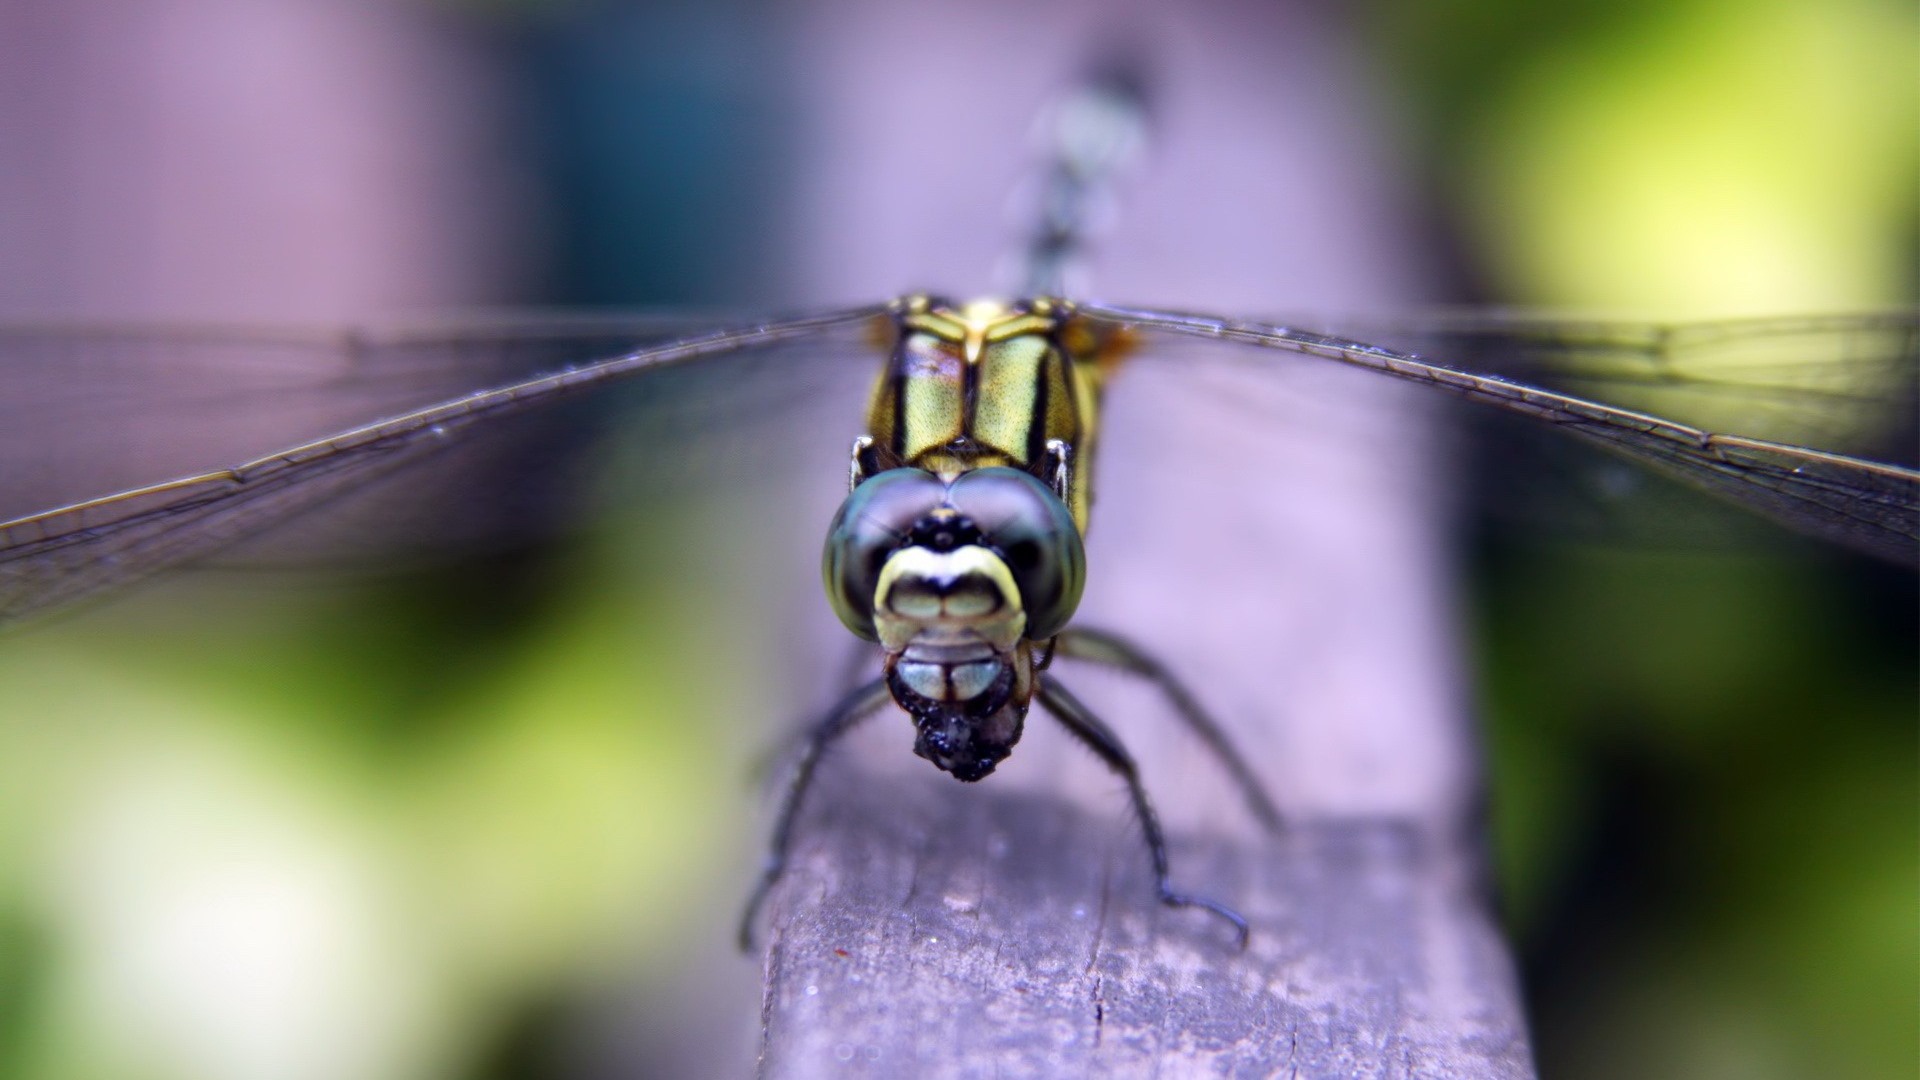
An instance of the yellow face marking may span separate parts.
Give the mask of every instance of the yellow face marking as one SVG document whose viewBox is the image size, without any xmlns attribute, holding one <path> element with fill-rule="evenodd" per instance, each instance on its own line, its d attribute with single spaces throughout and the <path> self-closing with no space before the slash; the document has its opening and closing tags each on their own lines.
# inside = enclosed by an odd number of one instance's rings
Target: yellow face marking
<svg viewBox="0 0 1920 1080">
<path fill-rule="evenodd" d="M 882 569 L 874 594 L 874 624 L 883 647 L 897 652 L 916 639 L 984 641 L 1003 652 L 1014 647 L 1026 630 L 1027 620 L 1016 584 L 1007 565 L 995 554 L 984 548 L 968 545 L 945 553 L 912 546 L 892 555 Z"/>
</svg>

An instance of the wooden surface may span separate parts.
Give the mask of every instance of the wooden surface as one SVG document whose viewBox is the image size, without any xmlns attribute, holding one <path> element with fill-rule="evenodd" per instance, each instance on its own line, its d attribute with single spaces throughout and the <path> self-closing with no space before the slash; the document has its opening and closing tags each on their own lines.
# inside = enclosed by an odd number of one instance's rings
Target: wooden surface
<svg viewBox="0 0 1920 1080">
<path fill-rule="evenodd" d="M 1098 448 L 1087 591 L 1077 623 L 1124 632 L 1184 678 L 1240 746 L 1294 828 L 1280 841 L 1261 837 L 1217 767 L 1148 692 L 1112 675 L 1063 664 L 1059 677 L 1127 742 L 1170 835 L 1174 886 L 1238 907 L 1253 923 L 1246 954 L 1211 915 L 1159 908 L 1122 786 L 1037 710 L 1016 753 L 980 785 L 960 785 L 910 755 L 911 731 L 899 714 L 879 715 L 829 762 L 801 825 L 796 863 L 769 906 L 758 1062 L 763 1076 L 1531 1076 L 1531 1057 L 1514 974 L 1479 880 L 1481 780 L 1447 545 L 1448 455 L 1413 394 L 1310 364 L 1235 361 L 1216 349 L 1129 356 L 1108 392 Z M 808 7 L 797 57 L 818 154 L 798 184 L 796 301 L 934 288 L 967 297 L 1006 288 L 991 272 L 1015 233 L 1037 104 L 1060 92 L 1101 48 L 1138 49 L 1152 81 L 1152 135 L 1073 293 L 1233 312 L 1394 308 L 1422 298 L 1419 249 L 1397 215 L 1406 170 L 1384 137 L 1364 67 L 1327 11 L 1304 4 L 899 4 L 838 0 Z M 846 639 L 825 617 L 787 643 L 821 645 L 802 677 L 835 670 Z"/>
<path fill-rule="evenodd" d="M 1201 912 L 1165 910 L 1155 903 L 1138 837 L 1120 808 L 1105 821 L 1046 797 L 902 777 L 874 778 L 847 768 L 828 772 L 836 791 L 812 820 L 793 873 L 773 904 L 774 929 L 768 942 L 760 1067 L 764 1076 L 1220 1076 L 1527 1077 L 1533 1071 L 1510 964 L 1491 921 L 1472 861 L 1445 841 L 1389 820 L 1302 825 L 1267 843 L 1176 835 L 1173 862 L 1178 881 L 1239 907 L 1253 923 L 1252 944 L 1241 954 L 1224 924 Z"/>
</svg>

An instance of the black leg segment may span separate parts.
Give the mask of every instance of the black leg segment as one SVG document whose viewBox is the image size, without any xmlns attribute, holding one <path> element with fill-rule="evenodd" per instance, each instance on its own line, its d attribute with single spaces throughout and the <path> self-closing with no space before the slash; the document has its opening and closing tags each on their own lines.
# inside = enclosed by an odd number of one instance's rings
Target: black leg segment
<svg viewBox="0 0 1920 1080">
<path fill-rule="evenodd" d="M 1168 855 L 1163 832 L 1140 779 L 1135 762 L 1114 733 L 1050 675 L 1040 675 L 1036 697 L 1046 710 L 1126 781 L 1148 848 L 1160 901 L 1168 906 L 1201 908 L 1230 922 L 1235 929 L 1239 947 L 1245 949 L 1249 939 L 1249 925 L 1240 914 L 1218 902 L 1177 892 L 1171 886 Z"/>
<path fill-rule="evenodd" d="M 1196 697 L 1157 660 L 1121 637 L 1099 630 L 1075 629 L 1062 631 L 1055 640 L 1058 655 L 1103 664 L 1149 680 L 1161 690 L 1178 715 L 1211 751 L 1240 788 L 1249 809 L 1265 829 L 1276 834 L 1283 828 L 1280 813 L 1254 773 L 1218 723 L 1201 706 Z"/>
<path fill-rule="evenodd" d="M 770 842 L 759 879 L 747 903 L 738 928 L 738 945 L 744 953 L 754 948 L 753 931 L 760 907 L 785 870 L 798 811 L 824 751 L 836 739 L 889 702 L 891 698 L 884 679 L 876 679 L 848 693 L 810 730 L 782 796 Z"/>
</svg>

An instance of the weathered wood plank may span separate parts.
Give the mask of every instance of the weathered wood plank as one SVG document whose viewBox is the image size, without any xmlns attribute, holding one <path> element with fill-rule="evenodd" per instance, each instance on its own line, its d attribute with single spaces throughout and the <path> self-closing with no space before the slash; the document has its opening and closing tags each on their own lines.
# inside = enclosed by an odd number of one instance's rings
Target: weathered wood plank
<svg viewBox="0 0 1920 1080">
<path fill-rule="evenodd" d="M 1136 834 L 1118 813 L 1107 821 L 1047 796 L 871 777 L 849 767 L 829 778 L 839 789 L 813 821 L 790 878 L 776 900 L 767 960 L 761 1069 L 769 1077 L 1154 1075 L 1527 1077 L 1533 1074 L 1511 968 L 1471 862 L 1444 840 L 1388 820 L 1305 824 L 1266 844 L 1187 834 L 1176 838 L 1175 865 L 1181 880 L 1240 907 L 1254 925 L 1250 948 L 1237 952 L 1225 925 L 1201 912 L 1166 910 L 1155 903 Z"/>
</svg>

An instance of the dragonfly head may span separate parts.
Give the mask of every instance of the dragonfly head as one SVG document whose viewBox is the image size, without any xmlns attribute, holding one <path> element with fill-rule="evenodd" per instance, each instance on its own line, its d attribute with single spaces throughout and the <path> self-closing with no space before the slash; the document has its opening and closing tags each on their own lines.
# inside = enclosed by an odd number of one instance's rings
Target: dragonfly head
<svg viewBox="0 0 1920 1080">
<path fill-rule="evenodd" d="M 1048 639 L 1062 629 L 1076 608 L 1084 578 L 1084 554 L 1079 533 L 1066 506 L 1041 480 L 1011 467 L 974 469 L 948 481 L 919 469 L 895 469 L 872 476 L 849 495 L 829 530 L 822 572 L 835 611 L 852 632 L 880 643 L 886 653 L 889 690 L 919 728 L 915 751 L 962 780 L 986 776 L 1018 740 L 1033 687 L 1030 642 Z"/>
<path fill-rule="evenodd" d="M 992 467 L 969 470 L 947 481 L 921 469 L 895 468 L 868 478 L 846 498 L 830 527 L 823 556 L 823 581 L 836 614 L 850 630 L 896 654 L 914 640 L 977 637 L 1008 651 L 1020 640 L 1045 641 L 1063 629 L 1076 610 L 1084 582 L 1084 548 L 1070 511 L 1043 481 L 1016 468 Z"/>
</svg>

